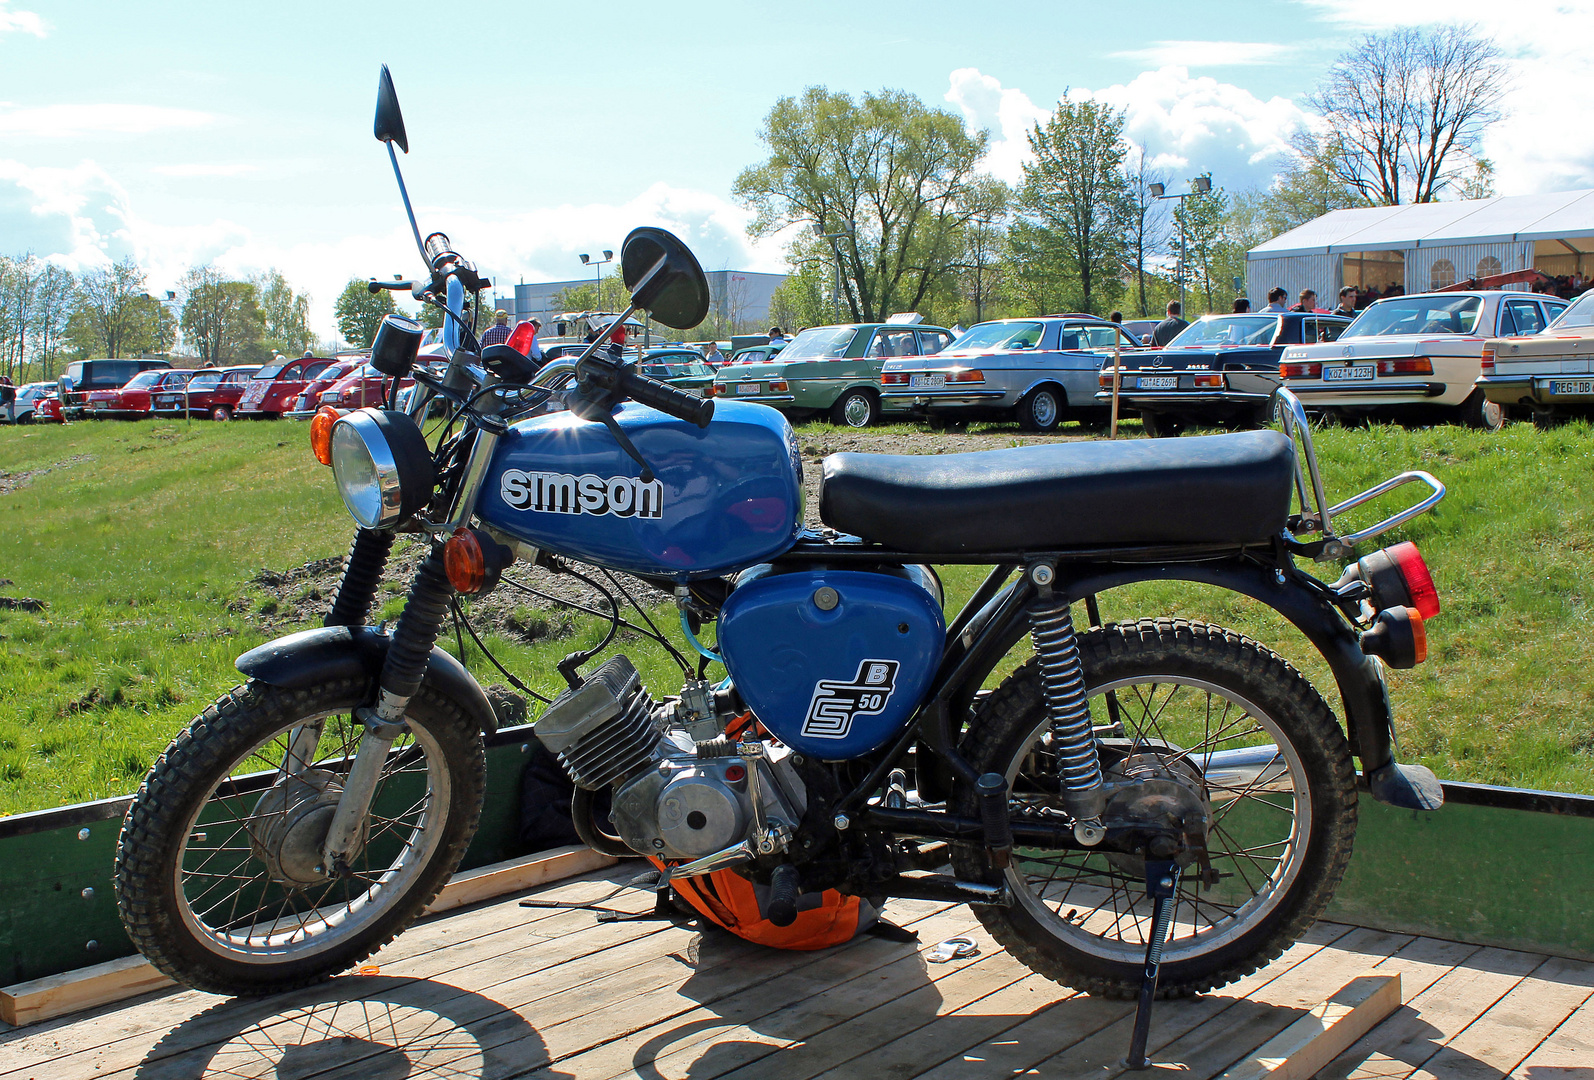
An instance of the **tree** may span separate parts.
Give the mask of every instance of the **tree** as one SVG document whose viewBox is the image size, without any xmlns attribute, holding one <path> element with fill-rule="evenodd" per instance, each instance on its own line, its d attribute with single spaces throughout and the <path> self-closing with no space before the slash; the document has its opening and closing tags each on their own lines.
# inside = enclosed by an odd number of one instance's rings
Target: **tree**
<svg viewBox="0 0 1594 1080">
<path fill-rule="evenodd" d="M 291 356 L 299 356 L 316 341 L 309 324 L 309 296 L 295 293 L 279 270 L 272 268 L 254 280 L 259 299 L 259 305 L 263 318 L 263 334 L 265 344 Z"/>
<path fill-rule="evenodd" d="M 36 356 L 41 364 L 43 378 L 52 379 L 56 376 L 55 363 L 64 342 L 77 282 L 71 271 L 57 265 L 46 263 L 36 282 L 31 326 Z"/>
<path fill-rule="evenodd" d="M 1494 182 L 1494 167 L 1490 160 L 1481 158 L 1475 161 L 1473 170 L 1459 185 L 1457 189 L 1458 196 L 1462 199 L 1482 199 L 1494 197 L 1496 193 Z"/>
<path fill-rule="evenodd" d="M 359 348 L 368 348 L 372 343 L 383 316 L 396 310 L 391 294 L 385 289 L 374 294 L 369 291 L 366 281 L 355 279 L 348 283 L 336 302 L 334 309 L 340 331 L 345 341 Z"/>
<path fill-rule="evenodd" d="M 67 334 L 82 355 L 98 354 L 110 359 L 143 351 L 157 341 L 158 316 L 153 320 L 143 271 L 128 256 L 112 265 L 85 272 L 79 280 Z"/>
<path fill-rule="evenodd" d="M 1127 257 L 1126 266 L 1135 281 L 1139 317 L 1146 318 L 1153 309 L 1149 306 L 1148 285 L 1149 261 L 1163 250 L 1167 234 L 1165 220 L 1150 189 L 1153 183 L 1166 183 L 1166 175 L 1149 167 L 1147 149 L 1140 146 L 1125 170 L 1128 230 L 1126 241 Z"/>
<path fill-rule="evenodd" d="M 853 321 L 874 321 L 900 310 L 916 310 L 956 271 L 963 250 L 962 228 L 971 220 L 994 212 L 976 170 L 988 142 L 984 134 L 969 135 L 951 112 L 931 109 L 911 93 L 889 90 L 866 94 L 861 99 L 811 86 L 798 98 L 782 97 L 767 116 L 759 136 L 770 151 L 768 160 L 740 173 L 733 189 L 738 200 L 757 212 L 748 233 L 763 238 L 794 225 L 816 226 L 821 233 L 850 232 L 840 243 L 844 300 Z M 794 245 L 790 260 L 800 273 L 810 262 L 830 263 L 830 244 L 809 233 Z"/>
<path fill-rule="evenodd" d="M 1507 72 L 1500 49 L 1470 25 L 1455 24 L 1433 27 L 1402 27 L 1384 34 L 1369 34 L 1338 59 L 1306 102 L 1322 119 L 1313 141 L 1315 155 L 1326 161 L 1334 177 L 1373 205 L 1431 201 L 1460 178 L 1460 162 L 1479 160 L 1481 138 L 1487 126 L 1503 117 L 1500 105 L 1507 87 Z"/>
<path fill-rule="evenodd" d="M 1071 101 L 1065 96 L 1044 126 L 1036 124 L 1028 136 L 1034 160 L 1025 164 L 1019 199 L 1020 214 L 1031 225 L 1047 236 L 1031 236 L 1028 242 L 1038 256 L 1056 260 L 1064 278 L 1073 281 L 1077 310 L 1090 311 L 1110 305 L 1124 291 L 1119 273 L 1127 255 L 1130 195 L 1123 167 L 1128 148 L 1123 136 L 1125 113 L 1093 100 Z"/>
<path fill-rule="evenodd" d="M 26 349 L 32 322 L 38 276 L 40 272 L 39 265 L 31 253 L 16 259 L 0 257 L 0 369 L 8 376 L 17 377 L 26 359 Z"/>
<path fill-rule="evenodd" d="M 594 281 L 568 287 L 555 296 L 555 303 L 564 311 L 574 312 L 595 311 L 608 312 L 617 314 L 624 311 L 630 304 L 630 296 L 619 273 L 612 273 Z"/>
<path fill-rule="evenodd" d="M 810 262 L 788 276 L 773 290 L 767 310 L 769 325 L 782 327 L 789 335 L 801 328 L 816 325 L 827 325 L 834 322 L 834 306 L 829 294 L 832 288 L 833 267 Z"/>
<path fill-rule="evenodd" d="M 1206 192 L 1194 192 L 1181 199 L 1174 215 L 1176 225 L 1182 227 L 1186 266 L 1186 288 L 1196 288 L 1204 297 L 1206 312 L 1215 311 L 1214 282 L 1220 283 L 1219 288 L 1230 285 L 1234 276 L 1243 276 L 1244 249 L 1240 249 L 1238 273 L 1235 262 L 1236 249 L 1228 234 L 1229 201 L 1222 187 L 1215 187 Z"/>
<path fill-rule="evenodd" d="M 265 317 L 258 303 L 258 291 L 254 282 L 225 279 L 213 266 L 191 268 L 180 284 L 186 296 L 182 311 L 181 325 L 186 343 L 203 361 L 219 365 L 238 361 L 254 354 L 265 327 Z"/>
</svg>

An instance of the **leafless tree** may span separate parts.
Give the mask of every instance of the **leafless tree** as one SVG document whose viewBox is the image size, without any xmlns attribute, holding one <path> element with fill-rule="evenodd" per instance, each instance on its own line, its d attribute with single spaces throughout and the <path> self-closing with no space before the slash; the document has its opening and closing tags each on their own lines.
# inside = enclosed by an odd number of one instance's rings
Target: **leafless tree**
<svg viewBox="0 0 1594 1080">
<path fill-rule="evenodd" d="M 1322 117 L 1321 133 L 1313 137 L 1322 147 L 1337 141 L 1337 151 L 1329 156 L 1335 177 L 1375 205 L 1432 201 L 1479 157 L 1483 129 L 1502 117 L 1501 103 L 1509 81 L 1501 50 L 1469 24 L 1439 27 L 1406 27 L 1364 37 L 1348 52 L 1339 57 L 1306 103 Z"/>
<path fill-rule="evenodd" d="M 1126 271 L 1135 278 L 1139 317 L 1144 318 L 1149 315 L 1146 281 L 1149 260 L 1162 252 L 1167 239 L 1167 222 L 1150 190 L 1151 183 L 1167 183 L 1166 174 L 1150 168 L 1148 151 L 1143 147 L 1136 147 L 1125 164 L 1128 199 L 1128 242 Z"/>
</svg>

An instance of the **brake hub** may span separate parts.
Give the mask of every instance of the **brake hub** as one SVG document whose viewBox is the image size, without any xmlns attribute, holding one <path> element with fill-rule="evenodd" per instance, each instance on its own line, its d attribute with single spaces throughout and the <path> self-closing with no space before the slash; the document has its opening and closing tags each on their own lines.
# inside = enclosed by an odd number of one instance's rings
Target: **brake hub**
<svg viewBox="0 0 1594 1080">
<path fill-rule="evenodd" d="M 1175 849 L 1166 854 L 1183 868 L 1189 866 L 1204 854 L 1206 827 L 1211 815 L 1200 771 L 1186 759 L 1171 752 L 1146 751 L 1126 757 L 1106 770 L 1104 778 L 1112 792 L 1103 817 L 1109 828 L 1142 830 L 1174 848 L 1173 837 L 1180 837 Z M 1107 860 L 1124 873 L 1137 878 L 1145 877 L 1145 856 L 1140 852 L 1106 851 Z"/>
<path fill-rule="evenodd" d="M 330 868 L 323 867 L 322 848 L 343 789 L 338 776 L 326 770 L 310 769 L 295 775 L 282 777 L 265 792 L 255 806 L 249 820 L 248 828 L 254 853 L 265 865 L 272 880 L 290 888 L 310 886 L 331 880 Z M 363 848 L 366 826 L 363 821 L 350 854 Z"/>
</svg>

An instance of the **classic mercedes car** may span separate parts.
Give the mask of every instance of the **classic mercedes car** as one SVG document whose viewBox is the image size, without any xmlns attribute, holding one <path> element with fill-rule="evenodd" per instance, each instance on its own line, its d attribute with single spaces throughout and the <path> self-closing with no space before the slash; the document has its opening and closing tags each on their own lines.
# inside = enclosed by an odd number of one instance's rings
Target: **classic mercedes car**
<svg viewBox="0 0 1594 1080">
<path fill-rule="evenodd" d="M 1117 325 L 1093 316 L 1080 314 L 991 321 L 975 325 L 933 357 L 894 359 L 885 363 L 880 376 L 882 402 L 887 413 L 907 413 L 947 419 L 1017 419 L 1028 431 L 1051 432 L 1069 417 L 1082 421 L 1106 420 L 1107 409 L 1097 404 L 1098 372 L 1114 349 L 1138 348 L 1137 339 Z"/>
<path fill-rule="evenodd" d="M 712 395 L 768 404 L 799 419 L 824 410 L 834 424 L 864 428 L 878 419 L 881 409 L 880 371 L 894 357 L 919 357 L 939 353 L 954 336 L 948 329 L 921 324 L 917 315 L 894 316 L 885 323 L 849 324 L 807 328 L 798 334 L 775 356 L 758 363 L 733 362 L 716 371 Z"/>
<path fill-rule="evenodd" d="M 1258 426 L 1265 422 L 1269 399 L 1279 384 L 1279 361 L 1286 346 L 1335 340 L 1351 321 L 1349 317 L 1326 314 L 1292 312 L 1208 315 L 1191 324 L 1164 348 L 1122 352 L 1117 374 L 1120 416 L 1138 413 L 1148 434 L 1157 437 L 1178 436 L 1190 423 Z M 1113 360 L 1109 357 L 1101 368 L 1097 402 L 1110 405 L 1113 395 Z"/>
<path fill-rule="evenodd" d="M 1568 302 L 1550 296 L 1512 291 L 1445 291 L 1385 298 L 1366 307 L 1335 342 L 1286 347 L 1279 366 L 1283 382 L 1309 410 L 1347 418 L 1381 414 L 1397 419 L 1451 416 L 1468 426 L 1497 431 L 1505 420 L 1502 406 L 1477 386 L 1486 339 L 1536 332 L 1560 314 Z"/>
<path fill-rule="evenodd" d="M 1519 325 L 1515 336 L 1488 340 L 1483 346 L 1478 386 L 1489 400 L 1505 407 L 1526 407 L 1537 427 L 1552 427 L 1572 416 L 1594 417 L 1594 292 L 1585 292 L 1539 333 Z"/>
</svg>

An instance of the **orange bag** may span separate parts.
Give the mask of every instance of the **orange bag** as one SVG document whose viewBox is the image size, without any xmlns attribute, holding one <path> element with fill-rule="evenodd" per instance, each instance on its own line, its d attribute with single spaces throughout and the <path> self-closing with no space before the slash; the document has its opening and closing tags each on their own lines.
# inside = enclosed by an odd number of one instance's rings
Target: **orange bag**
<svg viewBox="0 0 1594 1080">
<path fill-rule="evenodd" d="M 844 895 L 834 890 L 799 895 L 797 919 L 790 926 L 777 927 L 768 921 L 763 905 L 768 889 L 757 885 L 729 869 L 670 882 L 677 895 L 709 920 L 748 941 L 780 949 L 815 950 L 841 944 L 870 929 L 877 922 L 880 913 L 863 898 Z M 665 868 L 663 862 L 652 860 L 661 870 Z"/>
</svg>

